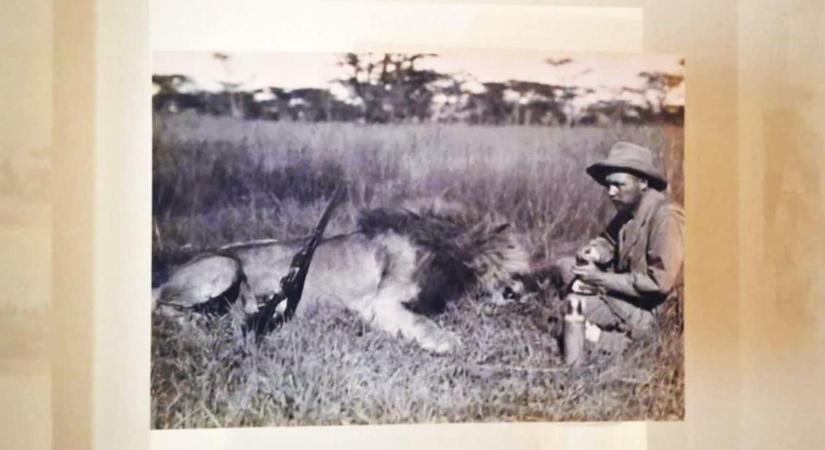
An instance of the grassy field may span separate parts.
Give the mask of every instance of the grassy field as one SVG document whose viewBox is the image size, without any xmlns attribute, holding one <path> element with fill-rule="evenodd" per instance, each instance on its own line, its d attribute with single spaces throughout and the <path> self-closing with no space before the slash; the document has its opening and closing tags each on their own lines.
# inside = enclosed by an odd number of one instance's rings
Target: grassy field
<svg viewBox="0 0 825 450">
<path fill-rule="evenodd" d="M 559 307 L 549 292 L 532 304 L 493 307 L 462 298 L 435 320 L 462 337 L 463 350 L 451 356 L 434 356 L 406 342 L 367 328 L 354 314 L 344 310 L 325 310 L 294 320 L 257 347 L 241 339 L 240 312 L 202 324 L 181 323 L 158 316 L 153 317 L 152 364 L 152 413 L 155 428 L 384 423 L 463 421 L 673 419 L 683 416 L 682 316 L 680 304 L 661 310 L 663 332 L 659 338 L 643 342 L 614 361 L 599 361 L 575 373 L 561 368 L 558 348 L 547 332 L 547 317 Z M 337 213 L 326 234 L 353 229 L 357 209 L 395 204 L 404 199 L 431 198 L 445 192 L 469 206 L 496 212 L 508 218 L 537 264 L 571 252 L 600 231 L 613 212 L 600 188 L 583 174 L 587 164 L 604 156 L 612 143 L 621 138 L 649 146 L 660 159 L 671 182 L 671 196 L 682 201 L 682 128 L 654 127 L 584 128 L 480 127 L 457 125 L 377 125 L 256 122 L 193 116 L 155 117 L 153 201 L 153 285 L 161 282 L 170 266 L 184 261 L 197 252 L 234 241 L 266 237 L 287 238 L 304 236 L 315 224 L 332 190 L 343 182 L 349 186 L 349 200 Z"/>
</svg>

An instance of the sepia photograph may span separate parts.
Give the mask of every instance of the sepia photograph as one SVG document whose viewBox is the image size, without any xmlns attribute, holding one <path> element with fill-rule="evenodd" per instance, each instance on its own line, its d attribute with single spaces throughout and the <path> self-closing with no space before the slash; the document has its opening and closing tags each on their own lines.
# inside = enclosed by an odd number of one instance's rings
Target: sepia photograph
<svg viewBox="0 0 825 450">
<path fill-rule="evenodd" d="M 151 427 L 155 429 L 469 422 L 682 420 L 684 416 L 684 174 L 685 60 L 675 55 L 621 54 L 543 54 L 511 52 L 387 53 L 208 52 L 154 52 L 152 83 L 152 216 Z"/>
</svg>

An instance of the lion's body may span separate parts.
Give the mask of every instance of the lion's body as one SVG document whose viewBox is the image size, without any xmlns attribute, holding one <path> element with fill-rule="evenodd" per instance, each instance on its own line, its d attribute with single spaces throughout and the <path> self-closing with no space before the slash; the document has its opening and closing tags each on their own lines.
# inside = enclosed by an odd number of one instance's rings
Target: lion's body
<svg viewBox="0 0 825 450">
<path fill-rule="evenodd" d="M 356 312 L 367 322 L 393 335 L 400 334 L 435 352 L 448 352 L 459 343 L 452 333 L 442 330 L 425 315 L 440 311 L 449 300 L 467 292 L 494 298 L 505 285 L 509 288 L 518 283 L 511 276 L 528 270 L 526 254 L 504 228 L 467 222 L 438 214 L 421 215 L 407 211 L 376 210 L 363 216 L 357 232 L 324 239 L 318 246 L 312 259 L 297 315 L 327 305 L 339 305 Z M 211 254 L 204 254 L 176 270 L 157 294 L 160 299 L 169 297 L 163 293 L 187 291 L 176 284 L 177 273 L 200 273 L 203 279 L 234 279 L 233 285 L 238 286 L 239 295 L 245 302 L 268 298 L 280 290 L 279 282 L 288 272 L 292 258 L 304 244 L 304 240 L 281 242 L 269 240 L 228 245 Z M 220 271 L 237 270 L 233 278 Z M 224 263 L 225 259 L 236 261 L 237 267 Z M 205 274 L 214 267 L 215 273 Z"/>
</svg>

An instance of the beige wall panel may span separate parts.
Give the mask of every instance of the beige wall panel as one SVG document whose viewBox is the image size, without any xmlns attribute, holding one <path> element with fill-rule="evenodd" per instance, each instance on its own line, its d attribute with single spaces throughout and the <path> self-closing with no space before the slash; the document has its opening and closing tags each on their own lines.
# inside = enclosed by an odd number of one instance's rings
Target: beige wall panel
<svg viewBox="0 0 825 450">
<path fill-rule="evenodd" d="M 151 193 L 151 104 L 149 47 L 146 32 L 148 4 L 127 0 L 110 0 L 97 3 L 95 164 L 94 187 L 94 304 L 93 419 L 95 449 L 145 449 L 149 447 L 149 405 L 150 310 L 147 301 L 150 297 Z"/>
<path fill-rule="evenodd" d="M 804 449 L 825 447 L 825 430 L 823 426 L 825 367 L 825 242 L 822 238 L 825 221 L 825 130 L 822 123 L 825 112 L 825 5 L 820 1 L 748 1 L 749 8 L 741 8 L 739 17 L 740 143 L 741 196 L 742 234 L 741 358 L 742 362 L 742 448 L 761 449 Z"/>
<path fill-rule="evenodd" d="M 823 224 L 823 126 L 823 28 L 822 2 L 759 1 L 748 2 L 674 1 L 644 3 L 644 51 L 673 52 L 687 56 L 688 100 L 686 164 L 688 235 L 686 338 L 687 376 L 687 415 L 684 423 L 648 425 L 649 448 L 819 448 L 824 440 L 821 422 L 825 314 L 822 301 L 824 287 L 818 272 L 825 262 L 825 250 L 818 236 Z M 148 308 L 142 307 L 142 283 L 149 279 L 149 223 L 148 102 L 141 104 L 148 89 L 148 18 L 145 6 L 125 1 L 97 5 L 87 1 L 55 1 L 55 106 L 56 185 L 61 199 L 56 205 L 54 302 L 57 336 L 54 354 L 53 412 L 55 448 L 167 448 L 177 442 L 192 448 L 241 448 L 256 441 L 261 448 L 280 438 L 303 439 L 304 445 L 361 444 L 474 444 L 482 449 L 504 444 L 524 448 L 603 448 L 607 441 L 616 448 L 644 448 L 635 437 L 645 425 L 593 426 L 539 424 L 474 426 L 470 425 L 328 429 L 273 429 L 202 432 L 148 432 Z M 593 2 L 589 4 L 633 5 L 640 2 Z"/>
<path fill-rule="evenodd" d="M 52 379 L 49 361 L 51 331 L 50 310 L 52 286 L 52 261 L 50 179 L 53 114 L 52 84 L 53 80 L 52 23 L 53 13 L 51 0 L 11 0 L 3 3 L 0 15 L 0 119 L 0 283 L 3 293 L 0 297 L 0 420 L 0 447 L 24 450 L 43 450 L 51 448 Z"/>
<path fill-rule="evenodd" d="M 739 309 L 738 254 L 739 250 L 737 145 L 736 122 L 737 92 L 736 3 L 732 1 L 648 1 L 645 5 L 645 50 L 651 52 L 673 52 L 685 55 L 687 88 L 685 130 L 685 202 L 687 219 L 685 335 L 686 373 L 686 420 L 682 423 L 658 423 L 649 425 L 650 449 L 685 449 L 736 448 L 739 437 L 739 365 L 738 361 Z"/>
<path fill-rule="evenodd" d="M 342 1 L 268 2 L 257 0 L 242 1 L 237 8 L 227 9 L 224 3 L 216 1 L 199 2 L 184 0 L 168 2 L 153 0 L 150 33 L 152 50 L 337 51 L 353 50 L 359 43 L 412 44 L 427 47 L 469 47 L 546 50 L 621 52 L 641 51 L 642 42 L 642 9 L 622 7 L 560 7 L 546 4 L 479 2 L 414 2 Z"/>
<path fill-rule="evenodd" d="M 80 449 L 90 448 L 93 439 L 92 416 L 92 373 L 94 312 L 92 242 L 93 238 L 94 171 L 95 92 L 94 4 L 90 1 L 54 1 L 54 179 L 55 192 L 53 237 L 54 249 L 53 308 L 55 335 L 52 357 L 53 377 L 53 448 Z"/>
</svg>

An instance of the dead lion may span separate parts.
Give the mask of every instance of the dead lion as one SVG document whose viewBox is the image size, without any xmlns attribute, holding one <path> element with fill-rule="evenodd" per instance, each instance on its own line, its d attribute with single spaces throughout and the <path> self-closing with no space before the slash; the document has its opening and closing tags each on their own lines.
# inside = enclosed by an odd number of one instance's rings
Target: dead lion
<svg viewBox="0 0 825 450">
<path fill-rule="evenodd" d="M 524 294 L 524 284 L 521 277 L 529 271 L 528 255 L 512 234 L 507 223 L 497 222 L 491 215 L 481 216 L 454 204 L 436 201 L 432 206 L 424 207 L 368 210 L 361 213 L 356 232 L 327 238 L 318 245 L 309 270 L 300 306 L 296 313 L 330 304 L 338 304 L 356 312 L 368 323 L 392 335 L 400 334 L 428 350 L 438 353 L 450 352 L 461 344 L 456 335 L 440 327 L 426 315 L 441 312 L 449 301 L 467 295 L 500 303 L 515 299 Z M 153 299 L 160 308 L 188 309 L 209 312 L 240 299 L 249 313 L 254 312 L 260 300 L 269 298 L 280 289 L 279 282 L 287 272 L 293 257 L 303 246 L 304 239 L 285 241 L 270 240 L 231 244 L 209 253 L 202 254 L 174 270 L 164 284 L 153 290 Z"/>
</svg>

